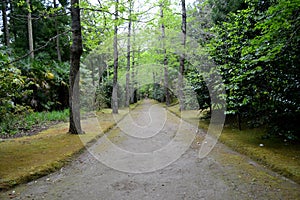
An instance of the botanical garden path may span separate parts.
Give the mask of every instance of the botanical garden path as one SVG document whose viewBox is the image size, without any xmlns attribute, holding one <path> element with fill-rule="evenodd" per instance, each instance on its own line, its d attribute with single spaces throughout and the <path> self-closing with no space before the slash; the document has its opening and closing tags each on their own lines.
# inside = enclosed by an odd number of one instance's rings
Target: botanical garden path
<svg viewBox="0 0 300 200">
<path fill-rule="evenodd" d="M 146 200 L 209 199 L 300 199 L 300 186 L 293 182 L 267 169 L 246 157 L 231 150 L 227 147 L 218 143 L 206 158 L 199 159 L 198 154 L 204 132 L 185 122 L 168 111 L 159 104 L 149 100 L 145 100 L 125 117 L 117 126 L 102 137 L 71 163 L 54 173 L 27 184 L 21 185 L 7 192 L 0 195 L 0 199 L 8 199 L 12 196 L 8 193 L 18 194 L 12 199 L 46 199 L 53 200 L 57 199 L 88 200 L 142 200 Z"/>
</svg>

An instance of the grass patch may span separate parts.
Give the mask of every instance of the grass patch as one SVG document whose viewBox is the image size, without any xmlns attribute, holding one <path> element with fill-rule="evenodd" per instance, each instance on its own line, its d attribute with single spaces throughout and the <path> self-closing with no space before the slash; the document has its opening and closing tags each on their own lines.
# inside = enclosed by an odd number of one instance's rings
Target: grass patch
<svg viewBox="0 0 300 200">
<path fill-rule="evenodd" d="M 58 124 L 36 135 L 12 139 L 0 140 L 0 190 L 6 190 L 18 184 L 27 182 L 48 174 L 60 168 L 72 159 L 69 159 L 81 152 L 85 147 L 90 145 L 115 125 L 117 121 L 121 120 L 128 112 L 128 111 L 120 109 L 119 115 L 112 115 L 110 109 L 107 109 L 97 112 L 97 117 L 89 118 L 85 120 L 82 120 L 82 128 L 85 132 L 85 134 L 77 135 L 68 134 L 68 123 Z M 131 106 L 132 110 L 137 104 L 135 104 Z M 50 118 L 45 116 L 44 120 L 48 120 Z M 59 113 L 54 118 L 60 117 Z"/>
<path fill-rule="evenodd" d="M 274 138 L 266 139 L 262 139 L 262 136 L 265 135 L 264 130 L 260 129 L 245 129 L 241 131 L 237 129 L 232 128 L 228 126 L 225 126 L 219 139 L 219 141 L 230 147 L 232 149 L 245 155 L 275 171 L 282 175 L 291 179 L 300 184 L 300 146 L 295 144 L 286 144 L 281 140 Z M 170 111 L 179 116 L 182 116 L 182 118 L 191 123 L 197 125 L 202 129 L 207 130 L 209 125 L 209 120 L 199 120 L 201 114 L 196 111 L 185 111 L 180 113 L 179 109 L 179 105 L 175 105 L 168 108 Z"/>
<path fill-rule="evenodd" d="M 46 125 L 50 122 L 56 121 L 57 122 L 62 122 L 62 121 L 66 122 L 68 120 L 69 112 L 69 111 L 70 110 L 66 109 L 62 111 L 42 112 L 29 112 L 25 114 L 8 116 L 7 118 L 1 120 L 0 125 L 0 137 L 22 136 L 22 133 L 29 131 L 34 127 L 37 126 L 41 127 L 42 126 Z"/>
</svg>

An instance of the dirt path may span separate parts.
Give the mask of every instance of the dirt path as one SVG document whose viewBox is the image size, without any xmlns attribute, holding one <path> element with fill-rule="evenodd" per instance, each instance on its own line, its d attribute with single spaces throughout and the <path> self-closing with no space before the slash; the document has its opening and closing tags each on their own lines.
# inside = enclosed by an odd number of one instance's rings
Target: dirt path
<svg viewBox="0 0 300 200">
<path fill-rule="evenodd" d="M 51 200 L 58 199 L 66 199 L 80 200 L 84 199 L 141 200 L 147 199 L 151 200 L 204 199 L 300 199 L 300 186 L 293 182 L 266 169 L 244 156 L 232 151 L 221 144 L 217 144 L 211 153 L 203 159 L 197 158 L 202 136 L 195 134 L 197 129 L 191 125 L 184 122 L 158 105 L 146 100 L 121 121 L 118 128 L 113 129 L 86 151 L 70 164 L 59 171 L 50 175 L 24 185 L 19 186 L 13 190 L 0 194 L 0 199 L 47 199 Z"/>
</svg>

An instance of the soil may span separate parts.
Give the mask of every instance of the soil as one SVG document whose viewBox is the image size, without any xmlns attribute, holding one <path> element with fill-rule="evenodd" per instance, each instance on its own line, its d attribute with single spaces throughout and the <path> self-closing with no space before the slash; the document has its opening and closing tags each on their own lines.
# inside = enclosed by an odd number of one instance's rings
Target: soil
<svg viewBox="0 0 300 200">
<path fill-rule="evenodd" d="M 205 133 L 188 124 L 158 105 L 147 99 L 121 121 L 118 125 L 95 143 L 68 165 L 54 173 L 27 184 L 21 185 L 9 191 L 0 194 L 0 199 L 43 199 L 56 200 L 66 199 L 80 200 L 84 199 L 127 200 L 145 200 L 216 199 L 300 199 L 300 186 L 294 182 L 271 171 L 242 155 L 229 149 L 224 145 L 217 143 L 213 150 L 205 158 L 199 159 L 198 154 Z M 181 149 L 172 148 L 166 155 L 164 151 L 159 151 L 175 141 L 176 146 L 185 147 L 189 145 L 180 155 Z M 117 145 L 121 153 L 114 149 Z M 176 139 L 177 134 L 182 137 Z M 141 157 L 135 155 L 146 155 Z M 149 155 L 152 160 L 147 159 Z M 107 142 L 108 137 L 111 143 Z"/>
</svg>

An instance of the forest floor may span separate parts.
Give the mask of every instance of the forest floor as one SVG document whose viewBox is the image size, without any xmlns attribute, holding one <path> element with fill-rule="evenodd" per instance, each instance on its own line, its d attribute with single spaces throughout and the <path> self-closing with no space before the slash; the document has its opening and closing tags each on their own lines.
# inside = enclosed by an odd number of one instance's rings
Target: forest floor
<svg viewBox="0 0 300 200">
<path fill-rule="evenodd" d="M 87 150 L 56 172 L 28 183 L 16 187 L 0 194 L 0 199 L 138 199 L 243 199 L 300 199 L 300 185 L 270 170 L 247 157 L 232 150 L 221 143 L 217 143 L 209 154 L 203 158 L 199 158 L 199 150 L 206 135 L 204 131 L 198 129 L 198 127 L 184 121 L 153 101 L 145 100 L 126 116 L 113 118 L 119 124 L 101 137 L 91 145 L 86 146 Z M 99 118 L 89 118 L 89 123 L 82 126 L 86 129 L 93 130 L 103 129 L 108 125 L 100 124 Z M 83 144 L 88 144 L 86 136 L 80 136 Z M 106 121 L 112 121 L 111 117 Z"/>
</svg>

